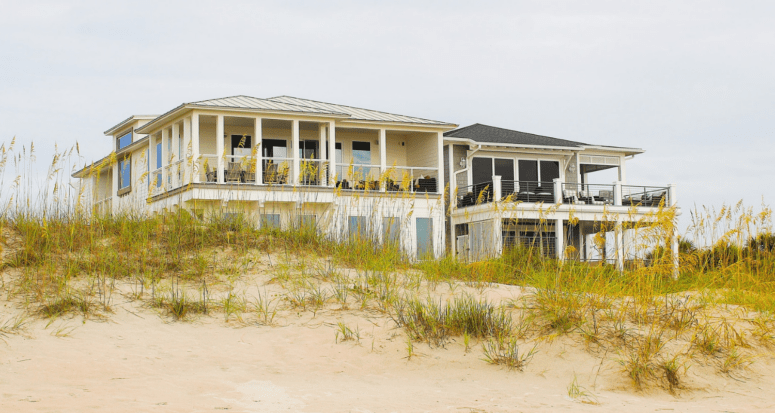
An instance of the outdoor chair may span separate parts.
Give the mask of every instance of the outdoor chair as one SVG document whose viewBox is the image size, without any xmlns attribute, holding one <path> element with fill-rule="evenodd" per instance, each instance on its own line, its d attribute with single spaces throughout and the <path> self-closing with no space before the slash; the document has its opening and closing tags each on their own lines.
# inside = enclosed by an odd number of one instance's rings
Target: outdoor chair
<svg viewBox="0 0 775 413">
<path fill-rule="evenodd" d="M 241 166 L 239 162 L 228 162 L 228 168 L 225 172 L 224 179 L 225 182 L 235 183 L 233 182 L 242 182 L 242 170 Z"/>
</svg>

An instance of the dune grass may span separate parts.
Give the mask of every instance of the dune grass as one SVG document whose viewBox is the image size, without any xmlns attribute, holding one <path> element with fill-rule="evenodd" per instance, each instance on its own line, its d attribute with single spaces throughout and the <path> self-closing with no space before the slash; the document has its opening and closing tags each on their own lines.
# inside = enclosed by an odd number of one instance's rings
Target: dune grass
<svg viewBox="0 0 775 413">
<path fill-rule="evenodd" d="M 759 213 L 739 205 L 692 211 L 692 224 L 680 244 L 681 273 L 674 278 L 669 238 L 676 220 L 674 211 L 663 207 L 648 221 L 632 225 L 646 234 L 648 253 L 622 272 L 607 264 L 595 265 L 544 258 L 535 248 L 509 248 L 498 258 L 467 264 L 449 256 L 413 263 L 397 246 L 355 237 L 336 241 L 307 226 L 292 227 L 285 230 L 262 228 L 251 221 L 215 214 L 203 218 L 183 209 L 152 216 L 132 214 L 99 215 L 76 207 L 46 207 L 48 196 L 39 195 L 37 206 L 24 202 L 18 188 L 28 181 L 19 175 L 14 200 L 0 215 L 0 235 L 3 247 L 2 288 L 7 298 L 30 315 L 51 320 L 61 317 L 110 317 L 117 283 L 132 285 L 131 299 L 140 300 L 170 319 L 182 321 L 218 312 L 226 322 L 245 324 L 249 314 L 254 325 L 273 326 L 280 312 L 317 314 L 322 311 L 366 311 L 389 318 L 406 333 L 407 360 L 416 355 L 415 342 L 441 348 L 461 338 L 466 352 L 473 348 L 472 340 L 480 343 L 485 362 L 523 371 L 538 352 L 542 343 L 560 339 L 580 342 L 593 356 L 614 358 L 636 389 L 658 386 L 675 393 L 685 388 L 685 372 L 694 362 L 715 366 L 718 374 L 739 375 L 751 366 L 757 353 L 775 348 L 775 246 L 770 209 L 764 205 Z M 501 284 L 520 286 L 524 294 L 512 301 L 489 301 L 474 294 Z M 281 292 L 271 296 L 265 286 L 256 286 L 258 294 L 248 294 L 244 275 L 258 271 L 268 272 Z M 339 322 L 335 341 L 360 341 L 360 330 Z M 4 322 L 0 335 L 21 331 L 23 323 Z M 444 294 L 436 290 L 444 281 L 450 287 Z M 3 148 L 0 169 L 7 163 L 7 151 Z M 47 183 L 43 192 L 58 193 Z"/>
</svg>

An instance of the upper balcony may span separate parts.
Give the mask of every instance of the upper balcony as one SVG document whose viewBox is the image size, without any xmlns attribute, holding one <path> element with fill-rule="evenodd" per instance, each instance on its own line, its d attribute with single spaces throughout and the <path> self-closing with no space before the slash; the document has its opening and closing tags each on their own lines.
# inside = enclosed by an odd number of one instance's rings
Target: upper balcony
<svg viewBox="0 0 775 413">
<path fill-rule="evenodd" d="M 153 193 L 158 195 L 191 183 L 214 188 L 228 187 L 232 191 L 243 185 L 264 188 L 304 187 L 309 190 L 329 188 L 344 191 L 405 192 L 439 193 L 444 190 L 440 174 L 440 143 L 442 138 L 439 132 L 341 127 L 325 122 L 221 116 L 210 116 L 203 113 L 196 117 L 198 138 L 187 148 L 183 138 L 174 139 L 175 131 L 183 131 L 183 125 L 152 138 L 151 150 L 156 168 L 150 171 Z"/>
<path fill-rule="evenodd" d="M 620 182 L 609 184 L 564 183 L 557 179 L 551 182 L 502 180 L 500 176 L 492 176 L 493 180 L 469 186 L 457 188 L 456 195 L 456 208 L 464 208 L 491 203 L 495 200 L 501 202 L 534 203 L 585 206 L 617 206 L 654 208 L 671 206 L 675 204 L 675 193 L 674 186 L 666 186 L 662 187 L 634 185 L 625 185 Z"/>
</svg>

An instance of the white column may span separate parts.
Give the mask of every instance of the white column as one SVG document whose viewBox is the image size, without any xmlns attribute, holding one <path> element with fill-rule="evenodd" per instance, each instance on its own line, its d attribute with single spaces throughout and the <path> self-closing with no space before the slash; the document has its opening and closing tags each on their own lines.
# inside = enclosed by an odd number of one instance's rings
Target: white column
<svg viewBox="0 0 775 413">
<path fill-rule="evenodd" d="M 291 182 L 294 186 L 299 184 L 300 167 L 300 157 L 299 152 L 300 148 L 299 135 L 299 120 L 292 120 L 292 157 L 293 161 L 292 170 L 292 178 Z"/>
<path fill-rule="evenodd" d="M 172 130 L 170 138 L 171 142 L 171 147 L 172 153 L 168 155 L 170 156 L 171 164 L 180 160 L 178 155 L 180 152 L 179 146 L 180 144 L 179 135 L 180 137 L 180 128 L 177 122 L 172 125 Z M 180 183 L 176 182 L 178 176 L 178 167 L 174 168 L 170 168 L 169 173 L 171 177 L 172 185 L 172 189 L 180 185 Z"/>
<path fill-rule="evenodd" d="M 673 231 L 671 239 L 671 248 L 673 268 L 673 276 L 676 280 L 680 275 L 679 268 L 679 254 L 680 252 L 679 237 L 677 225 L 677 217 L 673 217 Z M 670 207 L 675 207 L 677 204 L 677 188 L 676 184 L 669 184 L 668 189 L 668 201 Z"/>
<path fill-rule="evenodd" d="M 258 185 L 263 184 L 263 143 L 262 118 L 256 116 L 254 127 L 254 146 L 257 159 L 256 160 L 256 174 L 255 183 Z"/>
<path fill-rule="evenodd" d="M 619 271 L 624 271 L 624 262 L 625 258 L 624 253 L 623 237 L 622 222 L 621 218 L 618 218 L 616 223 L 615 234 L 616 258 L 616 264 Z"/>
<path fill-rule="evenodd" d="M 614 182 L 614 205 L 617 206 L 621 206 L 622 204 L 622 183 L 621 181 L 618 181 Z"/>
<path fill-rule="evenodd" d="M 216 143 L 217 167 L 217 182 L 220 184 L 224 184 L 224 119 L 223 115 L 217 115 L 216 124 L 216 131 L 215 135 Z"/>
<path fill-rule="evenodd" d="M 328 125 L 328 137 L 329 151 L 328 149 L 329 160 L 331 167 L 330 181 L 329 184 L 332 188 L 336 183 L 336 179 L 335 175 L 337 171 L 336 164 L 336 154 L 335 145 L 336 131 L 335 122 L 331 121 Z"/>
<path fill-rule="evenodd" d="M 327 171 L 324 153 L 326 152 L 326 132 L 324 124 L 320 123 L 319 126 L 319 142 L 318 146 L 319 150 L 317 157 L 320 161 L 318 164 L 318 171 L 320 184 L 318 185 L 325 186 L 328 184 L 323 182 L 326 178 L 326 171 Z"/>
<path fill-rule="evenodd" d="M 492 236 L 494 244 L 494 248 L 495 256 L 501 256 L 503 252 L 503 242 L 502 233 L 503 229 L 502 228 L 503 220 L 500 218 L 494 218 L 493 221 L 493 232 Z"/>
<path fill-rule="evenodd" d="M 381 192 L 385 192 L 386 190 L 385 174 L 387 170 L 387 161 L 386 156 L 387 149 L 386 138 L 386 129 L 380 129 L 379 132 L 380 170 L 380 183 L 381 181 L 380 190 Z"/>
<path fill-rule="evenodd" d="M 443 194 L 444 189 L 444 185 L 443 150 L 443 132 L 437 132 L 437 165 L 438 169 L 437 188 L 437 193 L 444 195 Z"/>
<path fill-rule="evenodd" d="M 494 175 L 493 177 L 492 175 L 493 187 L 492 189 L 493 193 L 493 202 L 497 202 L 501 200 L 502 196 L 502 177 L 498 175 Z"/>
<path fill-rule="evenodd" d="M 620 159 L 620 165 L 618 168 L 618 180 L 625 184 L 626 184 L 626 171 L 624 163 L 625 162 L 625 158 L 623 157 L 621 158 Z"/>
<path fill-rule="evenodd" d="M 181 185 L 186 185 L 192 182 L 190 178 L 192 169 L 190 153 L 191 153 L 191 118 L 184 118 L 183 123 L 183 146 L 182 151 L 184 163 L 183 161 L 182 166 L 182 176 L 183 182 L 181 182 Z"/>
<path fill-rule="evenodd" d="M 195 183 L 200 183 L 199 147 L 200 140 L 199 133 L 199 113 L 193 112 L 191 116 L 191 152 L 192 182 Z"/>
<path fill-rule="evenodd" d="M 561 179 L 557 178 L 553 180 L 554 188 L 554 203 L 557 204 L 561 204 L 563 200 L 562 187 L 562 183 Z"/>
<path fill-rule="evenodd" d="M 162 131 L 161 142 L 161 167 L 162 165 L 161 174 L 161 187 L 164 191 L 168 189 L 167 182 L 167 173 L 166 168 L 169 163 L 168 142 L 170 138 L 170 129 L 165 127 Z"/>
<path fill-rule="evenodd" d="M 178 156 L 179 150 L 178 148 L 180 131 L 179 125 L 177 122 L 172 125 L 172 130 L 170 138 L 172 143 L 171 147 L 172 151 L 170 155 L 171 163 L 178 161 Z"/>
<path fill-rule="evenodd" d="M 111 214 L 116 214 L 118 211 L 118 207 L 119 201 L 117 193 L 118 191 L 119 178 L 118 169 L 118 163 L 121 159 L 117 157 L 117 161 L 112 165 L 111 172 L 111 202 Z"/>
<path fill-rule="evenodd" d="M 565 253 L 564 232 L 564 227 L 562 219 L 556 219 L 555 222 L 555 251 L 557 258 L 561 262 L 563 262 L 565 258 L 564 251 Z"/>
<path fill-rule="evenodd" d="M 454 145 L 448 145 L 448 160 L 450 176 L 448 177 L 449 183 L 449 201 L 450 205 L 447 206 L 447 210 L 455 209 L 456 205 L 456 201 L 455 190 L 456 182 L 453 182 L 453 178 L 457 176 L 454 171 L 453 155 Z M 450 235 L 455 242 L 454 231 L 450 231 Z M 453 257 L 454 255 L 454 246 L 453 248 Z M 453 242 L 451 245 L 455 244 Z"/>
</svg>

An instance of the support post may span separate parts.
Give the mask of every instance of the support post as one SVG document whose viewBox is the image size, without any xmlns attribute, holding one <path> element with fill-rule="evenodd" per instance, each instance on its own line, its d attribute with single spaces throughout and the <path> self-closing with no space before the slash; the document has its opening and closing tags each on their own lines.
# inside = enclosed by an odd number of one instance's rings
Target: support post
<svg viewBox="0 0 775 413">
<path fill-rule="evenodd" d="M 493 202 L 498 202 L 501 200 L 502 196 L 502 177 L 498 175 L 494 175 L 493 177 L 492 175 L 493 187 Z"/>
<path fill-rule="evenodd" d="M 186 185 L 191 183 L 191 171 L 192 165 L 190 162 L 191 156 L 190 151 L 191 153 L 191 118 L 188 117 L 183 119 L 183 147 L 181 150 L 184 162 L 181 163 L 182 173 L 182 180 L 181 185 Z"/>
<path fill-rule="evenodd" d="M 224 139 L 224 115 L 217 115 L 216 124 L 216 131 L 215 135 L 216 141 L 217 170 L 217 184 L 224 184 Z"/>
<path fill-rule="evenodd" d="M 386 129 L 379 129 L 379 143 L 380 165 L 380 192 L 386 192 L 386 187 L 385 174 L 387 170 L 386 147 Z"/>
<path fill-rule="evenodd" d="M 620 217 L 616 223 L 615 231 L 616 261 L 617 269 L 622 273 L 624 269 L 624 260 L 625 262 L 623 239 L 622 221 Z"/>
<path fill-rule="evenodd" d="M 562 187 L 562 183 L 561 179 L 557 178 L 556 177 L 553 181 L 554 187 L 554 203 L 557 204 L 561 204 L 563 199 Z"/>
<path fill-rule="evenodd" d="M 327 186 L 324 182 L 326 178 L 327 165 L 326 158 L 324 155 L 327 151 L 326 144 L 326 133 L 325 124 L 321 123 L 319 125 L 319 142 L 318 146 L 319 150 L 317 157 L 319 160 L 317 171 L 319 179 L 318 181 L 320 186 Z"/>
<path fill-rule="evenodd" d="M 622 204 L 622 183 L 621 181 L 618 181 L 614 182 L 614 205 L 617 206 L 621 206 Z"/>
<path fill-rule="evenodd" d="M 444 185 L 443 148 L 443 132 L 437 132 L 437 166 L 438 170 L 437 187 L 437 193 L 443 195 L 444 191 Z"/>
<path fill-rule="evenodd" d="M 673 228 L 671 240 L 671 249 L 673 269 L 673 278 L 677 280 L 680 274 L 679 261 L 680 247 L 678 230 L 677 225 L 677 215 L 673 219 Z M 676 184 L 669 184 L 668 189 L 668 201 L 671 208 L 675 207 L 677 204 L 677 188 Z"/>
<path fill-rule="evenodd" d="M 199 130 L 199 113 L 193 112 L 191 116 L 191 153 L 192 183 L 200 183 L 199 164 L 200 141 Z"/>
<path fill-rule="evenodd" d="M 300 170 L 300 155 L 299 153 L 300 149 L 299 126 L 299 120 L 292 120 L 292 176 L 293 174 L 291 183 L 295 186 L 299 184 Z"/>
<path fill-rule="evenodd" d="M 162 131 L 161 154 L 161 188 L 165 191 L 169 189 L 167 183 L 168 180 L 167 167 L 169 163 L 168 143 L 170 139 L 170 133 L 169 129 L 165 127 Z"/>
<path fill-rule="evenodd" d="M 172 126 L 172 131 L 168 145 L 173 153 L 169 154 L 170 164 L 178 161 L 180 152 L 180 129 L 179 125 L 176 121 Z M 173 184 L 170 189 L 180 186 L 180 182 L 176 182 L 178 176 L 179 176 L 177 168 L 174 169 L 170 167 L 168 171 L 169 176 L 167 181 L 171 181 Z"/>
<path fill-rule="evenodd" d="M 256 155 L 256 159 L 254 160 L 256 163 L 256 173 L 255 182 L 257 186 L 263 184 L 263 149 L 262 144 L 263 138 L 262 121 L 262 117 L 256 117 L 254 121 L 254 152 Z"/>
<path fill-rule="evenodd" d="M 564 225 L 562 219 L 555 219 L 555 251 L 556 257 L 560 262 L 560 263 L 564 262 L 565 257 L 564 232 Z"/>
<path fill-rule="evenodd" d="M 120 179 L 118 171 L 119 171 L 118 164 L 121 160 L 117 157 L 116 163 L 113 164 L 111 170 L 111 207 L 111 214 L 115 215 L 118 211 L 119 201 L 117 193 L 118 191 L 119 179 Z"/>
<path fill-rule="evenodd" d="M 329 184 L 332 188 L 335 186 L 337 177 L 336 176 L 337 171 L 336 158 L 336 151 L 335 147 L 336 133 L 335 122 L 331 121 L 328 125 L 328 143 L 329 147 L 328 154 L 329 162 L 331 170 L 330 175 Z"/>
<path fill-rule="evenodd" d="M 453 161 L 453 157 L 454 145 L 448 145 L 448 159 L 450 176 L 448 177 L 449 185 L 449 202 L 448 211 L 450 211 L 455 208 L 456 208 L 457 204 L 455 194 L 456 187 L 456 182 L 453 182 L 453 178 L 456 177 L 454 170 L 455 169 Z M 454 232 L 451 232 L 451 237 L 452 235 L 454 241 Z"/>
</svg>

